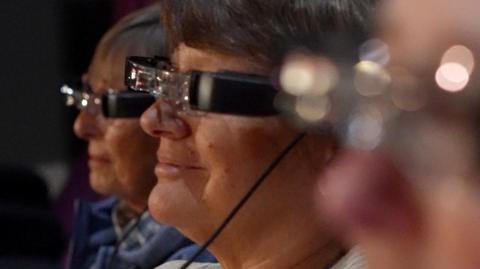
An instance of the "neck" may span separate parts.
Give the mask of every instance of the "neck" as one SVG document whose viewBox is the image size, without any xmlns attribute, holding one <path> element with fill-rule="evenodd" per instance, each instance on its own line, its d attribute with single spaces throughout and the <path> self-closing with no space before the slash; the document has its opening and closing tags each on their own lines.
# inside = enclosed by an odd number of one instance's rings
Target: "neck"
<svg viewBox="0 0 480 269">
<path fill-rule="evenodd" d="M 337 259 L 342 250 L 341 246 L 330 236 L 324 225 L 317 223 L 314 217 L 317 212 L 311 211 L 308 215 L 302 210 L 286 211 L 281 218 L 265 218 L 273 221 L 266 223 L 259 222 L 249 227 L 243 227 L 239 233 L 238 226 L 232 223 L 234 227 L 227 228 L 210 249 L 218 259 L 224 269 L 296 269 L 325 268 Z"/>
<path fill-rule="evenodd" d="M 298 242 L 286 241 L 274 243 L 275 240 L 268 242 L 253 241 L 248 244 L 243 245 L 247 248 L 242 251 L 237 251 L 235 256 L 230 256 L 231 253 L 226 253 L 220 252 L 217 256 L 218 251 L 213 248 L 212 250 L 222 265 L 224 269 L 310 269 L 326 268 L 336 260 L 342 251 L 341 247 L 332 240 L 322 240 L 319 238 L 313 237 L 307 240 L 295 240 Z M 291 237 L 298 235 L 298 232 Z M 299 232 L 304 230 L 299 229 Z"/>
<path fill-rule="evenodd" d="M 147 207 L 147 201 L 143 201 L 139 200 L 138 201 L 123 199 L 119 201 L 121 202 L 120 203 L 132 210 L 136 213 L 139 214 L 143 213 Z"/>
</svg>

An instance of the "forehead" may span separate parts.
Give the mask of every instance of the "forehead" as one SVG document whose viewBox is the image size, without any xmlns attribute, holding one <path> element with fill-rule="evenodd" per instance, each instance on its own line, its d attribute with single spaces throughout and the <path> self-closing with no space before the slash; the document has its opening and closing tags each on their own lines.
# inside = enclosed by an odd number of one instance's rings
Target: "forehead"
<svg viewBox="0 0 480 269">
<path fill-rule="evenodd" d="M 88 81 L 91 85 L 94 92 L 102 93 L 111 88 L 112 89 L 121 90 L 125 88 L 124 83 L 124 69 L 125 59 L 127 54 L 125 49 L 114 49 L 105 57 L 94 57 L 88 70 Z"/>
<path fill-rule="evenodd" d="M 255 63 L 254 62 L 243 57 L 221 53 L 205 49 L 194 48 L 181 43 L 175 50 L 171 59 L 173 63 L 181 72 L 185 72 L 194 70 L 214 72 L 223 71 L 232 71 L 244 73 L 259 74 L 268 74 L 267 68 Z"/>
</svg>

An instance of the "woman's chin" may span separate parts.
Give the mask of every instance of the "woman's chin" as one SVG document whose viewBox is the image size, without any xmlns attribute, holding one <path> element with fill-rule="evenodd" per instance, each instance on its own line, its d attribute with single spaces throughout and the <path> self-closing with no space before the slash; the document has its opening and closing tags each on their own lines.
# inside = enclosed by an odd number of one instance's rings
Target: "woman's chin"
<svg viewBox="0 0 480 269">
<path fill-rule="evenodd" d="M 184 226 L 186 222 L 192 222 L 193 213 L 192 206 L 191 194 L 188 194 L 182 189 L 175 188 L 177 184 L 167 184 L 157 183 L 149 195 L 148 204 L 149 212 L 156 221 L 178 227 Z"/>
<path fill-rule="evenodd" d="M 96 192 L 103 195 L 112 195 L 114 194 L 114 190 L 113 185 L 114 181 L 112 181 L 110 177 L 98 171 L 91 171 L 90 173 L 89 182 L 92 189 Z"/>
<path fill-rule="evenodd" d="M 148 201 L 148 205 L 149 211 L 153 218 L 157 221 L 166 224 L 171 224 L 169 220 L 169 211 L 170 211 L 167 206 L 168 202 L 169 201 L 165 198 L 169 195 L 168 194 L 164 194 L 164 192 L 161 187 L 159 187 L 157 183 L 154 187 L 150 193 Z"/>
</svg>

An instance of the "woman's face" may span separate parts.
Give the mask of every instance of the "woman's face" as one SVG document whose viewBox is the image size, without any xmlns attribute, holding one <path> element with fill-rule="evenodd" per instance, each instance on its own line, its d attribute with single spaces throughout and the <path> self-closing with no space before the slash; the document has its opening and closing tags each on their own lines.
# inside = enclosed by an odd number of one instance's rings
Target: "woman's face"
<svg viewBox="0 0 480 269">
<path fill-rule="evenodd" d="M 157 154 L 158 161 L 155 171 L 158 181 L 149 198 L 149 209 L 156 219 L 176 226 L 196 240 L 201 240 L 217 226 L 253 184 L 267 166 L 296 134 L 280 117 L 243 117 L 210 113 L 199 116 L 175 113 L 171 105 L 163 101 L 158 101 L 142 115 L 141 124 L 145 131 L 155 137 L 162 138 Z M 279 197 L 287 197 L 296 190 L 288 189 L 292 184 L 284 180 L 304 167 L 299 162 L 299 151 L 294 151 L 277 168 L 237 217 L 234 225 L 242 225 L 251 226 L 250 220 L 266 218 L 278 211 L 284 204 Z M 247 61 L 242 59 L 180 45 L 174 54 L 173 61 L 181 71 L 197 70 L 210 71 L 227 70 L 248 73 L 262 73 Z M 199 235 L 190 233 L 193 227 L 196 231 Z M 298 172 L 301 177 L 303 172 Z"/>
<path fill-rule="evenodd" d="M 75 135 L 88 141 L 88 148 L 90 175 L 90 184 L 95 191 L 107 195 L 113 195 L 126 202 L 134 209 L 141 211 L 146 205 L 149 194 L 156 181 L 153 171 L 156 162 L 155 152 L 158 146 L 158 140 L 147 135 L 141 130 L 138 119 L 107 119 L 100 114 L 94 115 L 89 112 L 81 111 L 77 117 L 74 126 Z M 103 94 L 109 89 L 123 90 L 123 71 L 125 52 L 112 53 L 106 60 L 94 59 L 85 78 L 90 85 L 94 93 Z"/>
</svg>

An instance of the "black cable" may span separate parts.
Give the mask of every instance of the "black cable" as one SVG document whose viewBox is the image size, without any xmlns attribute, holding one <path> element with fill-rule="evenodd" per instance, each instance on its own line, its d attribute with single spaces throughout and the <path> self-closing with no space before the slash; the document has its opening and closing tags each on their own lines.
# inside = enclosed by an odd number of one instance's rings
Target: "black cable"
<svg viewBox="0 0 480 269">
<path fill-rule="evenodd" d="M 254 184 L 235 207 L 232 210 L 226 218 L 216 230 L 212 234 L 204 244 L 197 250 L 193 256 L 180 267 L 180 269 L 186 269 L 194 262 L 196 258 L 200 256 L 208 247 L 220 234 L 236 215 L 239 211 L 261 185 L 267 177 L 280 162 L 290 151 L 306 134 L 305 132 L 302 132 L 293 139 L 269 165 L 262 174 L 256 181 Z"/>
<path fill-rule="evenodd" d="M 124 232 L 120 239 L 119 239 L 115 245 L 115 247 L 111 257 L 108 263 L 107 269 L 112 269 L 113 264 L 116 257 L 117 256 L 121 245 L 139 224 L 141 219 L 144 214 L 148 210 L 146 206 L 145 208 L 141 213 L 135 220 L 134 224 L 128 229 Z"/>
</svg>

